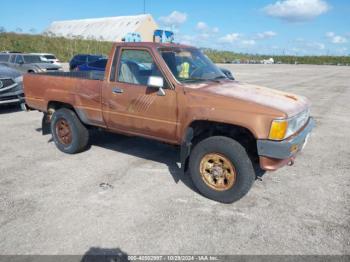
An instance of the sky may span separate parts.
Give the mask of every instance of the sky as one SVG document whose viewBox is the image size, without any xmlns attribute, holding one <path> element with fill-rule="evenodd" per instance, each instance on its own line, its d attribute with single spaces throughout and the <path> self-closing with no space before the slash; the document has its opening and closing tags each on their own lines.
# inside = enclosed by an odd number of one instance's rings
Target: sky
<svg viewBox="0 0 350 262">
<path fill-rule="evenodd" d="M 142 14 L 144 10 L 144 1 L 146 1 L 145 11 L 154 17 L 160 28 L 171 29 L 175 32 L 176 41 L 197 46 L 247 53 L 259 54 L 322 55 L 350 55 L 350 0 L 344 0 L 204 0 L 98 0 L 73 0 L 60 0 L 56 1 L 41 0 L 19 1 L 1 1 L 0 27 L 8 31 L 32 33 L 41 33 L 54 21 Z"/>
</svg>

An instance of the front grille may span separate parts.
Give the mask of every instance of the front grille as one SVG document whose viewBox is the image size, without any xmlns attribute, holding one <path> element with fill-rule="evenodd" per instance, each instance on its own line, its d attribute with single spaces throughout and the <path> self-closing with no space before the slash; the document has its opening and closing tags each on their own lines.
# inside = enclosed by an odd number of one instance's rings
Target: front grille
<svg viewBox="0 0 350 262">
<path fill-rule="evenodd" d="M 5 101 L 17 99 L 20 97 L 16 96 L 6 96 L 4 97 L 0 97 L 0 101 Z"/>
<path fill-rule="evenodd" d="M 11 79 L 0 79 L 0 89 L 2 89 L 10 86 L 16 83 Z"/>
</svg>

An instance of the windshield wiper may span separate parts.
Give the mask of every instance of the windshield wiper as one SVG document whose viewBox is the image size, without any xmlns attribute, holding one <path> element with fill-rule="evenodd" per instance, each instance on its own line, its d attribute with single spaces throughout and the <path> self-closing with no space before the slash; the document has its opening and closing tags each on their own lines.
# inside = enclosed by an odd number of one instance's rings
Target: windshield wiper
<svg viewBox="0 0 350 262">
<path fill-rule="evenodd" d="M 206 79 L 194 78 L 190 78 L 188 79 L 183 79 L 180 81 L 186 83 L 189 82 L 201 82 L 206 81 Z"/>
<path fill-rule="evenodd" d="M 203 82 L 208 81 L 218 83 L 220 83 L 219 79 L 225 78 L 226 80 L 226 77 L 222 76 L 220 76 L 218 77 L 210 79 L 212 78 L 205 79 L 203 78 L 193 78 L 181 80 L 181 81 L 185 83 L 188 82 Z"/>
</svg>

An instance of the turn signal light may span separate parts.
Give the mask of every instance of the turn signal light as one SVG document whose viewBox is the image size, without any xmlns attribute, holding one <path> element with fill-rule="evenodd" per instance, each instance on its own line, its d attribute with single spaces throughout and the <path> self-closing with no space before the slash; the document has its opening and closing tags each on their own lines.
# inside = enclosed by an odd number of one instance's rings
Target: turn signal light
<svg viewBox="0 0 350 262">
<path fill-rule="evenodd" d="M 287 120 L 274 120 L 272 123 L 269 136 L 269 139 L 274 140 L 283 140 L 285 137 L 287 131 L 288 125 L 288 124 Z"/>
</svg>

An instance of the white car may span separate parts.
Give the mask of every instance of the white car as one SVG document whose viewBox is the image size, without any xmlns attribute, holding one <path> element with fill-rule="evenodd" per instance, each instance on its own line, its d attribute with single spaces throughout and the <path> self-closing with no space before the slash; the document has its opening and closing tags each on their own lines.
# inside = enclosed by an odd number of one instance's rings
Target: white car
<svg viewBox="0 0 350 262">
<path fill-rule="evenodd" d="M 62 67 L 62 65 L 61 65 L 59 60 L 55 55 L 48 53 L 31 53 L 34 55 L 39 55 L 42 61 L 44 62 L 48 62 L 60 67 Z"/>
</svg>

